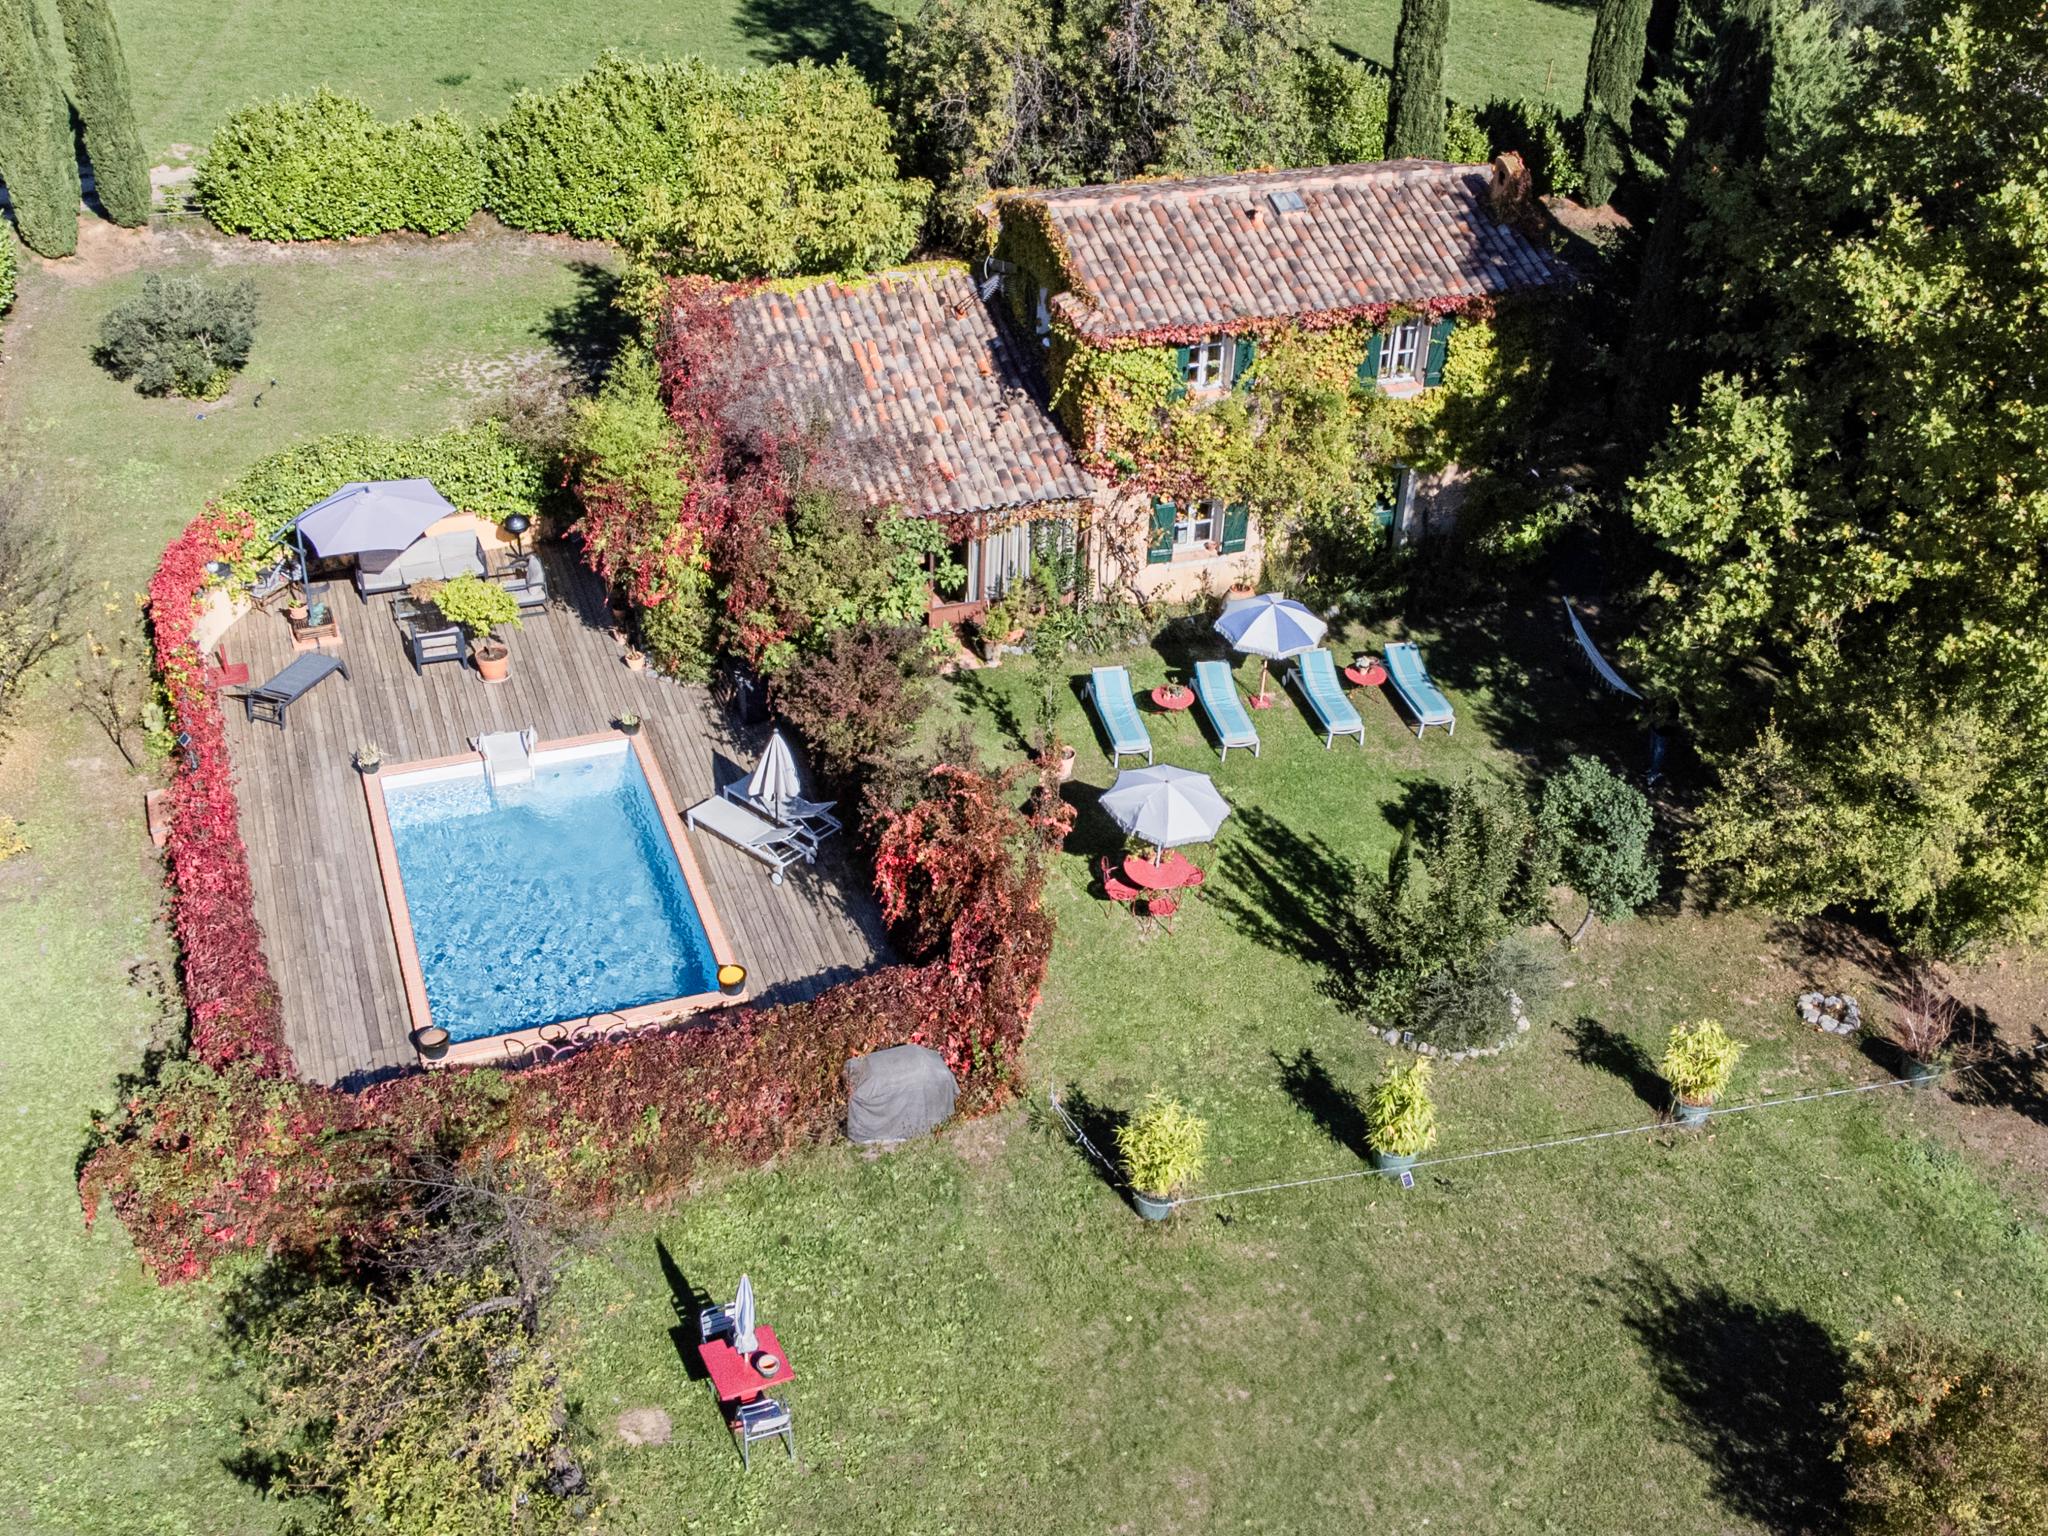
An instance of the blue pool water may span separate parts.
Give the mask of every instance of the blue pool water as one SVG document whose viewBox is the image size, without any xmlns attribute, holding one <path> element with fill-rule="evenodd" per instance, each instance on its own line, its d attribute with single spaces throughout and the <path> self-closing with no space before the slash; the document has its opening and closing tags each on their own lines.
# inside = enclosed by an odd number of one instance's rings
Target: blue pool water
<svg viewBox="0 0 2048 1536">
<path fill-rule="evenodd" d="M 716 990 L 716 966 L 706 934 L 638 760 L 629 750 L 538 761 L 532 782 L 492 790 L 480 772 L 453 779 L 384 783 L 385 800 L 433 1020 L 459 1041 Z"/>
</svg>

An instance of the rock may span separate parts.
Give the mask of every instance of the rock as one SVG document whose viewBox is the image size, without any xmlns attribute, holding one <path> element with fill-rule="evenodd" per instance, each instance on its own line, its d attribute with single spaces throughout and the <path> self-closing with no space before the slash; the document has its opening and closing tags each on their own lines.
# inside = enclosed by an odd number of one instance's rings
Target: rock
<svg viewBox="0 0 2048 1536">
<path fill-rule="evenodd" d="M 616 1424 L 618 1434 L 625 1443 L 632 1446 L 665 1445 L 672 1439 L 672 1424 L 669 1415 L 660 1407 L 642 1407 L 628 1410 L 620 1415 Z"/>
<path fill-rule="evenodd" d="M 1517 1020 L 1516 1026 L 1517 1032 L 1526 1032 L 1532 1027 L 1530 1022 L 1526 1017 Z"/>
<path fill-rule="evenodd" d="M 1397 1045 L 1401 1043 L 1401 1034 L 1400 1030 L 1389 1028 L 1381 1035 L 1386 1044 Z"/>
</svg>

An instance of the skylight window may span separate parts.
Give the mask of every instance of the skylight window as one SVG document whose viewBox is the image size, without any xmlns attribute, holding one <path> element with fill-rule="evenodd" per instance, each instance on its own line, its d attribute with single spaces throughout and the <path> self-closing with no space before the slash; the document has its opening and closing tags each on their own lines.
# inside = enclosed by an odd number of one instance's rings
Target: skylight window
<svg viewBox="0 0 2048 1536">
<path fill-rule="evenodd" d="M 1285 213 L 1305 210 L 1306 205 L 1302 195 L 1297 191 L 1289 189 L 1270 192 L 1268 199 L 1270 204 L 1276 213 Z"/>
</svg>

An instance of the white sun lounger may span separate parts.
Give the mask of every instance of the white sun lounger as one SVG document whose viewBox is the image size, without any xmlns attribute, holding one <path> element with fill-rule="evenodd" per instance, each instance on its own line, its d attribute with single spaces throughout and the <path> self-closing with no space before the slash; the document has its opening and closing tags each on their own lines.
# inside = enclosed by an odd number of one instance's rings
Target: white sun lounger
<svg viewBox="0 0 2048 1536">
<path fill-rule="evenodd" d="M 811 863 L 815 857 L 815 842 L 807 842 L 799 829 L 782 826 L 742 804 L 718 794 L 688 807 L 684 814 L 687 827 L 706 831 L 742 849 L 771 867 L 773 884 L 782 884 L 784 870 L 800 860 Z"/>
</svg>

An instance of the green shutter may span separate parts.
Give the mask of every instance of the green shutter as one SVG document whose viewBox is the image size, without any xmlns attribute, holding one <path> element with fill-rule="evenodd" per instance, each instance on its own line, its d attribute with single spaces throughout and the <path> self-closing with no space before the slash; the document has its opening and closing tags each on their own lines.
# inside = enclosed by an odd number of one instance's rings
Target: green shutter
<svg viewBox="0 0 2048 1536">
<path fill-rule="evenodd" d="M 1241 336 L 1236 339 L 1232 381 L 1234 386 L 1244 381 L 1251 369 L 1256 356 L 1256 339 L 1250 336 Z"/>
<path fill-rule="evenodd" d="M 1431 328 L 1428 340 L 1423 382 L 1428 387 L 1441 386 L 1449 338 L 1456 322 L 1452 317 L 1447 316 L 1436 321 Z"/>
<path fill-rule="evenodd" d="M 1367 388 L 1376 387 L 1380 362 L 1382 343 L 1382 335 L 1376 331 L 1368 338 L 1365 356 L 1358 369 L 1358 381 Z"/>
<path fill-rule="evenodd" d="M 1163 500 L 1153 502 L 1150 540 L 1147 552 L 1147 563 L 1166 563 L 1171 561 L 1173 554 L 1177 511 L 1174 501 Z"/>
<path fill-rule="evenodd" d="M 1221 543 L 1221 553 L 1228 554 L 1242 552 L 1247 546 L 1249 518 L 1248 508 L 1242 504 L 1228 506 L 1224 513 Z"/>
<path fill-rule="evenodd" d="M 1179 346 L 1174 349 L 1174 381 L 1169 391 L 1169 401 L 1183 400 L 1188 394 L 1186 380 L 1191 351 L 1189 346 Z"/>
</svg>

